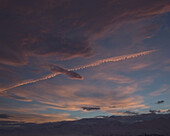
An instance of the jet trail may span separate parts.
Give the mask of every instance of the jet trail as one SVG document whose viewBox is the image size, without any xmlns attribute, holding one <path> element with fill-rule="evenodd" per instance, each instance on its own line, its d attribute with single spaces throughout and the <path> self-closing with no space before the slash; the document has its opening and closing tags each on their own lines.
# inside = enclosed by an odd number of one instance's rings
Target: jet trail
<svg viewBox="0 0 170 136">
<path fill-rule="evenodd" d="M 94 67 L 100 65 L 104 63 L 113 62 L 115 62 L 128 59 L 133 58 L 139 57 L 140 56 L 149 54 L 156 51 L 157 50 L 148 50 L 150 51 L 146 51 L 133 54 L 126 55 L 114 57 L 104 59 L 100 60 L 98 60 L 90 64 L 89 64 L 75 68 L 71 69 L 68 70 L 70 71 L 74 71 L 84 69 L 90 67 Z"/>
<path fill-rule="evenodd" d="M 134 58 L 145 55 L 155 52 L 157 50 L 148 50 L 150 51 L 138 52 L 140 53 L 131 54 L 120 56 L 108 58 L 104 59 L 98 60 L 92 63 L 78 67 L 70 69 L 67 70 L 69 71 L 75 71 L 88 68 L 89 67 L 93 67 L 103 64 L 103 63 L 114 62 L 120 61 L 132 58 Z M 52 78 L 62 73 L 54 73 L 56 74 L 51 74 L 37 79 L 29 80 L 25 81 L 9 87 L 0 89 L 0 92 L 6 91 L 17 87 L 33 83 L 37 83 L 36 82 Z"/>
<path fill-rule="evenodd" d="M 0 89 L 0 92 L 6 91 L 17 87 L 29 84 L 38 82 L 39 81 L 40 81 L 52 78 L 60 74 L 58 73 L 54 74 L 51 74 L 37 79 L 27 80 L 14 85 L 9 87 Z"/>
</svg>

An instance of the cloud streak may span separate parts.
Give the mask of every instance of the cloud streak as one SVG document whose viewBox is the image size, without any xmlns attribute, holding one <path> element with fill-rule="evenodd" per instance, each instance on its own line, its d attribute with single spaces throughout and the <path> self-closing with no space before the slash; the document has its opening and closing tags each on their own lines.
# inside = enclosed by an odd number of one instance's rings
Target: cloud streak
<svg viewBox="0 0 170 136">
<path fill-rule="evenodd" d="M 62 73 L 63 74 L 64 74 L 70 77 L 76 79 L 74 78 L 78 79 L 76 78 L 82 79 L 82 77 L 76 73 L 72 71 L 75 71 L 88 68 L 91 67 L 95 67 L 105 63 L 111 62 L 115 62 L 122 61 L 128 59 L 134 58 L 145 55 L 155 52 L 157 50 L 150 50 L 146 51 L 132 54 L 125 55 L 114 57 L 98 60 L 92 63 L 78 67 L 66 70 L 66 69 L 61 68 L 57 66 L 54 67 L 50 70 L 56 73 L 52 74 L 50 74 L 46 76 L 36 79 L 27 80 L 14 85 L 9 87 L 0 89 L 0 92 L 6 91 L 17 87 L 29 84 L 38 82 L 39 81 L 46 80 L 54 77 Z"/>
<path fill-rule="evenodd" d="M 164 93 L 169 90 L 169 86 L 165 84 L 166 85 L 162 85 L 164 86 L 158 90 L 154 91 L 150 93 L 150 96 L 157 96 L 162 94 L 163 93 Z"/>
<path fill-rule="evenodd" d="M 132 111 L 136 111 L 136 109 L 144 109 L 149 107 L 144 104 L 143 103 L 143 98 L 137 95 L 133 95 L 133 91 L 134 92 L 139 89 L 132 85 L 127 85 L 123 87 L 113 87 L 106 88 L 99 84 L 98 86 L 78 84 L 65 84 L 61 86 L 60 86 L 54 82 L 55 83 L 44 82 L 44 83 L 37 85 L 35 84 L 30 87 L 32 88 L 18 88 L 14 90 L 5 92 L 8 94 L 8 93 L 12 95 L 15 94 L 15 96 L 20 96 L 24 98 L 28 98 L 32 100 L 32 102 L 30 103 L 24 103 L 20 105 L 17 105 L 18 101 L 14 102 L 14 104 L 9 104 L 4 103 L 0 110 L 5 112 L 6 111 L 11 111 L 24 114 L 37 114 L 37 111 L 43 111 L 49 111 L 49 109 L 53 109 L 53 111 L 55 110 L 60 112 L 60 110 L 70 113 L 75 117 L 80 116 L 82 117 L 82 114 L 86 116 L 88 111 L 89 112 L 97 111 L 97 113 L 102 112 L 113 113 L 113 112 L 129 110 Z M 37 104 L 33 104 L 35 100 Z M 86 106 L 86 109 L 81 108 Z M 101 108 L 99 109 L 95 109 L 96 107 Z M 75 111 L 77 112 L 74 116 Z M 80 113 L 81 115 L 76 115 L 78 114 Z M 79 94 L 84 93 L 81 95 Z M 14 96 L 13 99 L 15 99 Z M 58 114 L 58 112 L 57 113 L 54 114 Z M 86 110 L 89 109 L 91 110 Z"/>
<path fill-rule="evenodd" d="M 128 111 L 122 112 L 129 115 L 138 115 L 139 113 L 127 110 Z"/>
</svg>

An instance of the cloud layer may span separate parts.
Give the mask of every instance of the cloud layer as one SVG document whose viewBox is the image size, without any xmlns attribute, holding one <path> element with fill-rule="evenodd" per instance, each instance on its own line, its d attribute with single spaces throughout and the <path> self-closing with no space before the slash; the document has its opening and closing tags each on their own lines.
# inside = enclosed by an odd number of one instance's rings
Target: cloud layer
<svg viewBox="0 0 170 136">
<path fill-rule="evenodd" d="M 92 51 L 92 45 L 93 39 L 95 39 L 105 35 L 105 34 L 110 32 L 114 28 L 118 28 L 122 24 L 127 22 L 136 21 L 141 19 L 145 19 L 152 16 L 170 11 L 170 2 L 167 0 L 139 0 L 137 3 L 136 0 L 122 1 L 113 0 L 104 2 L 105 1 L 101 1 L 95 0 L 93 2 L 89 0 L 83 2 L 83 3 L 77 0 L 73 1 L 63 0 L 56 1 L 52 0 L 47 1 L 33 0 L 28 1 L 30 2 L 21 1 L 23 2 L 15 1 L 0 1 L 1 17 L 1 23 L 0 27 L 1 31 L 0 44 L 0 63 L 10 65 L 25 65 L 30 61 L 30 57 L 39 58 L 50 57 L 54 57 L 59 60 L 64 59 L 70 59 L 76 57 L 87 57 L 93 54 Z"/>
<path fill-rule="evenodd" d="M 37 0 L 21 1 L 15 0 L 11 1 L 7 0 L 0 0 L 1 21 L 0 26 L 0 109 L 0 116 L 1 120 L 7 120 L 33 122 L 44 122 L 86 117 L 94 115 L 122 114 L 134 115 L 138 112 L 145 112 L 152 108 L 147 105 L 161 107 L 162 110 L 156 109 L 156 113 L 164 111 L 169 112 L 168 98 L 169 94 L 169 75 L 168 71 L 169 63 L 169 27 L 170 7 L 170 0 L 110 0 L 106 1 L 102 0 L 87 0 L 83 1 L 77 0 Z M 61 76 L 55 77 L 60 74 L 69 78 L 68 79 Z M 154 55 L 147 55 L 157 51 Z M 76 73 L 79 69 L 80 74 Z M 73 81 L 69 79 L 78 79 Z M 167 61 L 165 65 L 165 58 Z"/>
</svg>

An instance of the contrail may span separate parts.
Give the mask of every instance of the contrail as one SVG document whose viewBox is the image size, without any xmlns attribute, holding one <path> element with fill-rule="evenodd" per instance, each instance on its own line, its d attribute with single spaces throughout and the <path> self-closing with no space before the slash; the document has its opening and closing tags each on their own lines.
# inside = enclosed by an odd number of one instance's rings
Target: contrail
<svg viewBox="0 0 170 136">
<path fill-rule="evenodd" d="M 136 58 L 136 57 L 149 54 L 156 51 L 157 50 L 148 50 L 150 51 L 138 52 L 140 53 L 131 54 L 120 56 L 108 58 L 100 60 L 98 60 L 90 64 L 89 64 L 75 68 L 71 69 L 68 70 L 70 71 L 74 71 L 87 68 L 90 67 L 94 67 L 100 65 L 104 63 L 113 62 L 115 62 L 128 59 L 132 58 Z"/>
<path fill-rule="evenodd" d="M 120 56 L 108 58 L 104 59 L 98 60 L 92 63 L 78 67 L 70 69 L 67 70 L 70 71 L 75 71 L 88 68 L 89 67 L 93 67 L 103 64 L 103 63 L 114 62 L 120 61 L 132 58 L 135 58 L 140 56 L 149 54 L 154 52 L 157 50 L 148 50 L 150 51 L 138 52 L 140 53 L 131 54 Z M 17 87 L 33 83 L 37 83 L 36 82 L 52 78 L 62 73 L 54 73 L 56 74 L 51 74 L 37 79 L 29 80 L 25 81 L 9 87 L 0 89 L 0 92 L 6 91 Z"/>
<path fill-rule="evenodd" d="M 6 91 L 17 87 L 29 84 L 38 82 L 39 81 L 40 81 L 52 78 L 60 74 L 58 73 L 54 74 L 52 74 L 45 76 L 41 78 L 29 80 L 24 81 L 9 87 L 0 89 L 0 92 Z"/>
</svg>

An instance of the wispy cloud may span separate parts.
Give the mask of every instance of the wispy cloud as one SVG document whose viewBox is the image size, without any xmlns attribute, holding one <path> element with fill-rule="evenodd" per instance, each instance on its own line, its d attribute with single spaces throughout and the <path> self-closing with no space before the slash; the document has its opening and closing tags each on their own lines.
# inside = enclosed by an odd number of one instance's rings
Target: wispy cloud
<svg viewBox="0 0 170 136">
<path fill-rule="evenodd" d="M 104 72 L 102 73 L 98 73 L 94 75 L 90 76 L 93 78 L 91 79 L 97 79 L 98 80 L 99 79 L 114 82 L 112 83 L 125 84 L 136 82 L 134 80 L 128 77 L 123 75 L 113 74 L 108 73 Z"/>
<path fill-rule="evenodd" d="M 142 64 L 138 64 L 131 67 L 132 70 L 139 70 L 147 67 L 151 64 L 140 63 Z"/>
<path fill-rule="evenodd" d="M 49 108 L 57 110 L 77 111 L 81 111 L 82 107 L 87 107 L 84 109 L 96 108 L 97 105 L 100 109 L 100 111 L 111 113 L 113 109 L 117 111 L 122 110 L 127 110 L 140 109 L 149 108 L 144 104 L 143 103 L 143 97 L 142 97 L 138 95 L 134 95 L 132 94 L 138 90 L 138 88 L 134 85 L 127 85 L 123 87 L 106 88 L 99 85 L 98 87 L 90 85 L 83 85 L 75 84 L 59 86 L 55 84 L 47 83 L 37 85 L 33 85 L 29 91 L 29 89 L 19 88 L 12 91 L 9 91 L 9 93 L 14 93 L 16 97 L 17 96 L 20 96 L 28 98 L 32 100 L 33 101 L 39 102 L 41 104 L 39 106 L 33 105 L 30 107 L 28 106 L 32 103 L 25 103 L 23 104 L 27 106 L 22 107 L 16 106 L 17 108 L 13 105 L 12 108 L 9 106 L 2 107 L 1 111 L 2 110 L 9 110 L 7 111 L 13 110 L 17 111 L 21 110 L 21 112 L 26 111 L 32 112 L 37 110 L 41 111 L 41 110 L 45 111 L 45 109 L 49 109 Z M 41 90 L 41 92 L 38 91 Z M 13 99 L 15 99 L 14 96 Z M 82 110 L 85 111 L 87 110 Z"/>
<path fill-rule="evenodd" d="M 1 88 L 0 91 L 1 92 L 11 89 L 21 86 L 28 84 L 35 83 L 39 81 L 46 80 L 54 77 L 58 75 L 59 74 L 63 73 L 69 76 L 69 77 L 82 79 L 82 77 L 76 73 L 72 71 L 76 71 L 81 69 L 85 69 L 90 67 L 94 67 L 105 63 L 112 62 L 122 61 L 128 59 L 134 58 L 145 55 L 155 52 L 157 50 L 150 50 L 148 51 L 147 51 L 131 54 L 120 56 L 108 58 L 100 60 L 98 60 L 92 63 L 78 67 L 66 70 L 67 69 L 63 69 L 57 66 L 56 66 L 51 69 L 54 73 L 55 70 L 55 73 L 54 74 L 50 74 L 41 78 L 30 80 L 24 81 L 15 85 L 5 88 Z"/>
<path fill-rule="evenodd" d="M 154 91 L 150 93 L 150 96 L 157 96 L 169 90 L 169 86 L 167 85 L 163 85 L 163 87 L 161 89 Z"/>
<path fill-rule="evenodd" d="M 139 113 L 127 110 L 128 111 L 122 112 L 129 115 L 138 115 Z"/>
<path fill-rule="evenodd" d="M 76 57 L 82 57 L 89 56 L 92 52 L 91 41 L 94 37 L 98 39 L 101 35 L 104 36 L 107 32 L 109 33 L 111 29 L 109 28 L 119 28 L 123 24 L 129 22 L 134 22 L 137 20 L 147 19 L 152 16 L 162 14 L 170 11 L 170 4 L 168 0 L 163 0 L 159 1 L 151 0 L 153 1 L 144 0 L 140 2 L 133 0 L 127 4 L 127 1 L 122 1 L 118 2 L 114 0 L 112 1 L 101 1 L 95 0 L 91 3 L 89 8 L 88 4 L 91 0 L 86 0 L 84 5 L 80 2 L 74 1 L 59 1 L 54 1 L 45 2 L 39 1 L 31 1 L 32 4 L 30 5 L 24 1 L 22 5 L 18 4 L 19 2 L 10 1 L 0 2 L 2 12 L 2 16 L 6 16 L 6 18 L 1 18 L 1 34 L 4 37 L 1 37 L 0 51 L 0 63 L 10 65 L 24 65 L 28 64 L 29 56 L 34 57 L 44 57 L 55 56 L 59 59 L 68 59 Z M 6 9 L 10 9 L 7 17 Z M 26 16 L 30 16 L 27 19 Z M 34 33 L 31 32 L 34 30 Z M 78 11 L 78 13 L 74 11 Z"/>
</svg>

